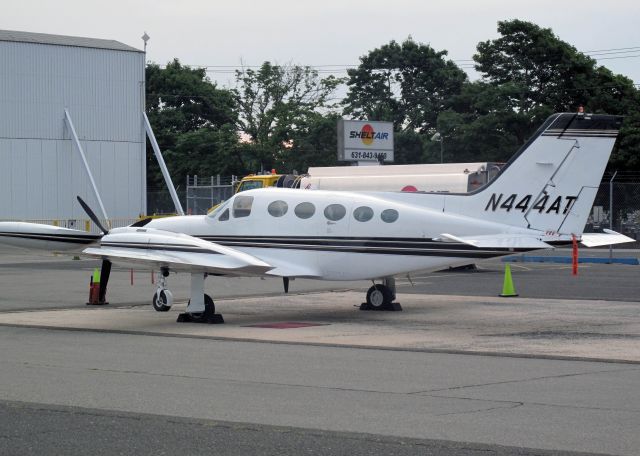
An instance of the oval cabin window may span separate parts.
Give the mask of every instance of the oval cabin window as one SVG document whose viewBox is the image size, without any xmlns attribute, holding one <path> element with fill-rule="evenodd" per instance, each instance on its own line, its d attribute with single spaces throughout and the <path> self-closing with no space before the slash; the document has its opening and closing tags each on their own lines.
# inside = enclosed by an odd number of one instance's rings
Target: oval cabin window
<svg viewBox="0 0 640 456">
<path fill-rule="evenodd" d="M 381 212 L 381 220 L 387 223 L 392 223 L 396 221 L 398 219 L 399 215 L 398 211 L 394 209 L 387 209 Z"/>
<path fill-rule="evenodd" d="M 302 202 L 297 205 L 294 210 L 296 216 L 302 219 L 307 219 L 313 216 L 315 212 L 315 207 L 312 203 L 308 202 Z"/>
<path fill-rule="evenodd" d="M 374 214 L 373 210 L 369 207 L 365 206 L 361 206 L 361 207 L 356 208 L 353 213 L 354 218 L 358 221 L 361 222 L 366 222 L 372 219 Z"/>
<path fill-rule="evenodd" d="M 346 214 L 346 210 L 344 206 L 340 204 L 331 204 L 324 209 L 324 214 L 327 219 L 331 221 L 337 221 L 343 218 Z"/>
<path fill-rule="evenodd" d="M 286 202 L 281 200 L 277 200 L 269 204 L 268 209 L 269 214 L 275 217 L 281 217 L 286 214 L 288 210 L 288 206 Z"/>
</svg>

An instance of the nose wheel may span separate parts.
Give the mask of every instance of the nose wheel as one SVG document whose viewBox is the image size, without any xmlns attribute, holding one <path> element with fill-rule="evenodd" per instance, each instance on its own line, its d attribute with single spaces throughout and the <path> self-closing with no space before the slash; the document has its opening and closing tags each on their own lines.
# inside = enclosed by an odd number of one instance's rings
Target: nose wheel
<svg viewBox="0 0 640 456">
<path fill-rule="evenodd" d="M 169 289 L 159 288 L 155 293 L 153 297 L 152 304 L 154 309 L 159 312 L 165 312 L 169 311 L 173 303 L 173 296 Z"/>
<path fill-rule="evenodd" d="M 166 279 L 169 274 L 168 268 L 161 268 L 157 281 L 158 281 L 158 287 L 153 297 L 152 304 L 154 309 L 159 312 L 167 312 L 171 307 L 173 303 L 173 296 L 171 292 L 166 288 Z"/>
</svg>

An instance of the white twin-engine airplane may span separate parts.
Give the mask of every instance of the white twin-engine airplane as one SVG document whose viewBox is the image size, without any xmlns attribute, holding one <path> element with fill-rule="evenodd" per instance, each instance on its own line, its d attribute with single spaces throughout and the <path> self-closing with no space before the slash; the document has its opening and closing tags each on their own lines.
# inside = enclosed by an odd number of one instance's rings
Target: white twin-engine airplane
<svg viewBox="0 0 640 456">
<path fill-rule="evenodd" d="M 153 298 L 153 307 L 158 311 L 168 311 L 174 299 L 165 284 L 170 271 L 191 273 L 191 298 L 186 311 L 178 321 L 209 321 L 215 311 L 212 299 L 204 293 L 204 280 L 207 275 L 244 276 L 274 276 L 283 278 L 285 293 L 291 278 L 307 278 L 325 280 L 373 280 L 374 284 L 367 293 L 367 302 L 371 308 L 388 308 L 395 298 L 394 276 L 465 264 L 477 260 L 570 244 L 574 236 L 587 247 L 633 241 L 618 233 L 582 234 L 622 121 L 618 116 L 564 113 L 551 116 L 487 186 L 468 194 L 432 193 L 369 193 L 271 188 L 247 191 L 235 195 L 208 215 L 174 217 L 141 221 L 129 227 L 106 230 L 100 235 L 44 225 L 13 222 L 0 222 L 0 242 L 18 246 L 56 251 L 77 251 L 103 260 L 100 295 L 103 301 L 112 263 L 134 264 L 159 270 L 162 276 Z M 92 211 L 79 199 L 91 218 L 100 226 Z"/>
</svg>

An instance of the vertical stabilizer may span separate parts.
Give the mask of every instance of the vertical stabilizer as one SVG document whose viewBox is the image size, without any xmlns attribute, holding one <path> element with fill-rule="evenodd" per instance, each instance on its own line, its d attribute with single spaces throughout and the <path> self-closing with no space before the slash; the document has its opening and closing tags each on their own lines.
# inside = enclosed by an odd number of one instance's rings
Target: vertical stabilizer
<svg viewBox="0 0 640 456">
<path fill-rule="evenodd" d="M 462 214 L 508 225 L 539 230 L 555 234 L 581 234 L 589 214 L 606 166 L 614 145 L 622 120 L 621 116 L 562 113 L 551 116 L 526 144 L 512 158 L 492 182 L 477 191 L 467 195 L 445 195 L 443 211 Z"/>
</svg>

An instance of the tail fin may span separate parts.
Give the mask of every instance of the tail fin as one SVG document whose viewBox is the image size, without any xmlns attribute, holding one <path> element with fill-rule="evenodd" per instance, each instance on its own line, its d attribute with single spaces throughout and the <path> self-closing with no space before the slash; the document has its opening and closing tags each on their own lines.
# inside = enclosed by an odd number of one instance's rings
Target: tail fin
<svg viewBox="0 0 640 456">
<path fill-rule="evenodd" d="M 515 154 L 496 177 L 486 186 L 468 195 L 445 195 L 443 211 L 462 214 L 513 226 L 535 229 L 555 234 L 581 234 L 591 209 L 606 166 L 615 142 L 622 120 L 621 116 L 562 113 L 551 115 L 530 140 Z"/>
</svg>

